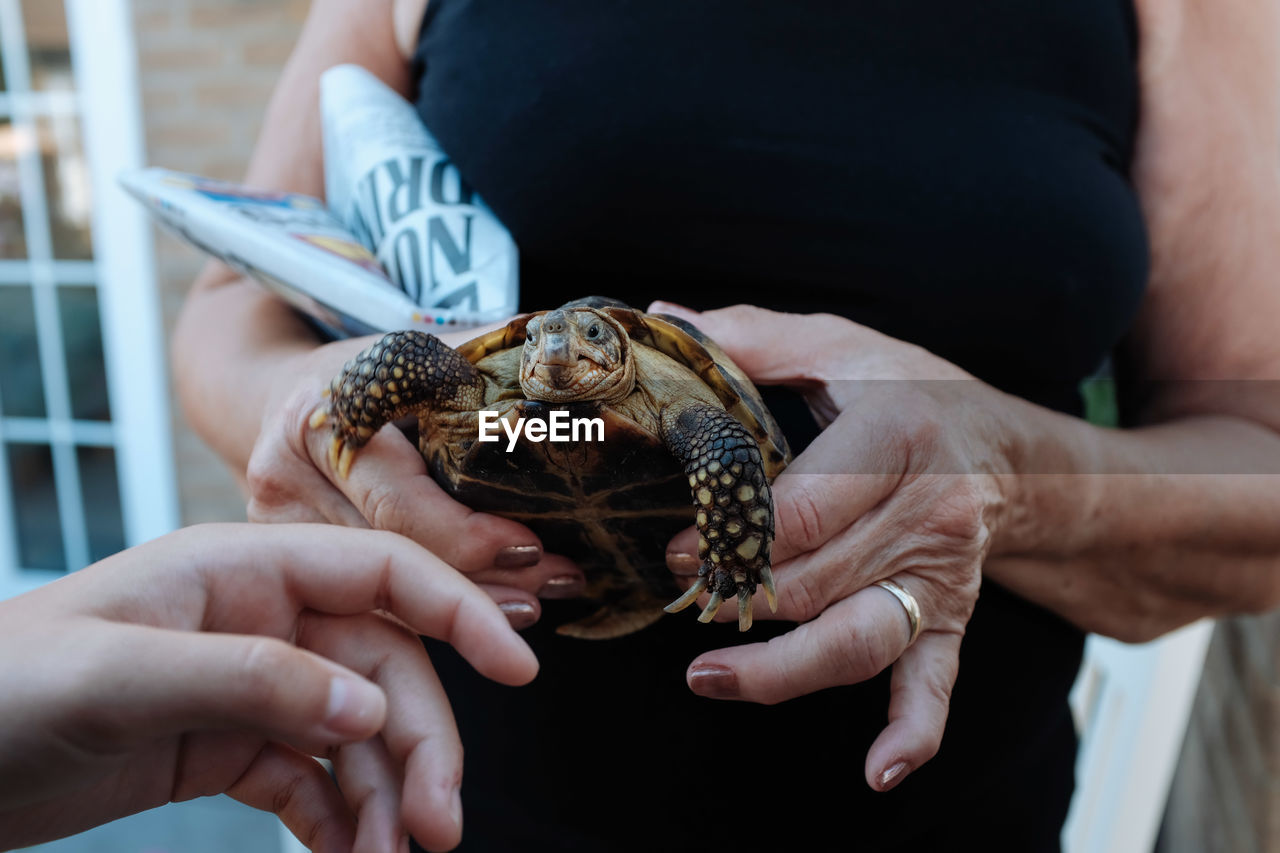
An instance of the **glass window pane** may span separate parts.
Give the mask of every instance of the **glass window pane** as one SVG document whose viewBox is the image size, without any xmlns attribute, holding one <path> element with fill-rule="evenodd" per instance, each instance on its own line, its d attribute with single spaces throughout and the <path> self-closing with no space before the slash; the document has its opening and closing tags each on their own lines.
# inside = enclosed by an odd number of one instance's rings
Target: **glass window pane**
<svg viewBox="0 0 1280 853">
<path fill-rule="evenodd" d="M 92 258 L 91 225 L 92 198 L 88 164 L 82 148 L 79 119 L 73 115 L 46 116 L 37 121 L 37 132 L 43 164 L 45 186 L 54 256 L 61 260 L 87 260 Z"/>
<path fill-rule="evenodd" d="M 52 454 L 49 446 L 42 444 L 10 444 L 7 449 L 11 480 L 11 489 L 17 532 L 20 566 L 29 569 L 47 569 L 65 571 L 66 563 L 53 471 Z"/>
<path fill-rule="evenodd" d="M 68 91 L 74 89 L 64 0 L 22 0 L 22 10 L 31 64 L 31 84 L 34 91 Z"/>
<path fill-rule="evenodd" d="M 73 418 L 84 420 L 110 420 L 110 415 L 97 292 L 95 288 L 84 286 L 64 286 L 57 289 Z"/>
<path fill-rule="evenodd" d="M 119 486 L 114 449 L 101 447 L 78 447 L 77 456 L 86 516 L 90 561 L 97 561 L 124 549 L 125 545 Z"/>
<path fill-rule="evenodd" d="M 44 417 L 46 411 L 32 292 L 29 287 L 17 285 L 0 286 L 0 407 L 6 417 Z"/>
<path fill-rule="evenodd" d="M 25 232 L 23 225 L 18 162 L 20 149 L 31 137 L 20 132 L 8 119 L 0 119 L 0 259 L 25 259 L 27 255 Z"/>
</svg>

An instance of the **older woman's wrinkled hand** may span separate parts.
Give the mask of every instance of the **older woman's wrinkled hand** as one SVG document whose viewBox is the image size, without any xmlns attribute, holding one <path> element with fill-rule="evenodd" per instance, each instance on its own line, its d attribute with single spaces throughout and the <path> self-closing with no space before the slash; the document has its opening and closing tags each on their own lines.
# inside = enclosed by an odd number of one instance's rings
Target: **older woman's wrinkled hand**
<svg viewBox="0 0 1280 853">
<path fill-rule="evenodd" d="M 869 751 L 865 768 L 868 785 L 887 791 L 936 753 L 943 733 L 963 635 L 978 596 L 983 562 L 1006 507 L 1000 474 L 1010 469 L 1001 414 L 1004 395 L 928 352 L 837 316 L 782 314 L 744 306 L 699 313 L 658 302 L 650 310 L 681 315 L 714 338 L 756 383 L 792 385 L 802 390 L 824 431 L 774 482 L 776 536 L 772 554 L 778 597 L 777 613 L 756 607 L 758 617 L 800 622 L 795 629 L 771 641 L 718 650 L 699 656 L 688 669 L 688 683 L 699 695 L 772 704 L 830 687 L 865 681 L 888 667 L 893 667 L 889 723 Z M 677 576 L 697 567 L 697 533 L 690 528 L 669 546 L 668 561 Z M 910 603 L 918 604 L 918 621 L 911 615 Z"/>
</svg>

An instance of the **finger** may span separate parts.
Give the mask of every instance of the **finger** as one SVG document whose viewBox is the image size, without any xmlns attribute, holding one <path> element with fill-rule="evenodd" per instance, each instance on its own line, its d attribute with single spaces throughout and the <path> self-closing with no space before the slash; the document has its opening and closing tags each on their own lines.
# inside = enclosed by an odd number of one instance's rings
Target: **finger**
<svg viewBox="0 0 1280 853">
<path fill-rule="evenodd" d="M 382 690 L 343 666 L 275 638 L 172 631 L 132 625 L 114 626 L 110 652 L 96 652 L 74 691 L 93 707 L 71 707 L 69 724 L 88 720 L 106 741 L 124 744 L 195 730 L 224 729 L 249 730 L 311 751 L 371 736 L 382 726 L 387 705 Z"/>
<path fill-rule="evenodd" d="M 888 726 L 877 738 L 868 752 L 865 768 L 867 782 L 874 790 L 889 791 L 935 755 L 941 742 L 949 710 L 950 695 L 958 673 L 961 636 L 953 633 L 930 632 L 921 635 L 894 665 Z"/>
<path fill-rule="evenodd" d="M 368 528 L 368 523 L 346 497 L 315 471 L 299 473 L 298 479 L 289 485 L 297 489 L 288 496 L 280 491 L 268 495 L 262 479 L 250 482 L 250 498 L 246 507 L 247 520 L 256 523 L 329 523 L 358 528 Z"/>
<path fill-rule="evenodd" d="M 523 315 L 513 314 L 507 318 L 452 332 L 433 332 L 441 341 L 450 347 L 455 349 L 461 345 L 496 330 L 504 328 L 515 318 Z M 378 338 L 372 337 L 371 343 Z"/>
<path fill-rule="evenodd" d="M 907 646 L 908 635 L 903 626 L 902 608 L 895 599 L 878 588 L 869 588 L 831 606 L 816 619 L 766 643 L 758 643 L 713 651 L 700 656 L 689 667 L 687 677 L 690 688 L 700 696 L 773 704 L 830 687 L 858 683 L 876 675 L 896 660 Z"/>
<path fill-rule="evenodd" d="M 357 833 L 352 814 L 324 768 L 314 759 L 277 744 L 267 743 L 240 777 L 225 793 L 252 808 L 275 813 L 290 831 L 312 853 L 348 853 Z"/>
<path fill-rule="evenodd" d="M 404 768 L 404 794 L 399 819 L 427 849 L 452 849 L 461 839 L 461 810 L 460 789 L 463 767 L 462 746 L 445 691 L 416 637 L 375 616 L 346 617 L 308 616 L 300 627 L 299 642 L 370 677 L 385 689 L 388 699 L 386 721 L 380 736 L 396 766 Z"/>
<path fill-rule="evenodd" d="M 814 475 L 788 469 L 774 482 L 775 534 L 771 558 L 775 567 L 799 555 L 819 549 L 890 495 L 900 476 Z M 697 574 L 698 532 L 694 526 L 683 530 L 668 543 L 666 557 L 669 569 L 676 575 Z"/>
<path fill-rule="evenodd" d="M 841 416 L 852 423 L 847 430 L 824 430 L 775 480 L 773 488 L 775 519 L 774 563 L 781 563 L 797 555 L 819 548 L 894 493 L 901 483 L 908 464 L 902 445 L 859 428 L 856 415 Z"/>
<path fill-rule="evenodd" d="M 341 793 L 356 818 L 357 831 L 352 853 L 383 853 L 400 850 L 406 836 L 400 816 L 401 783 L 400 773 L 381 738 L 376 736 L 367 740 L 342 746 L 336 752 L 333 759 L 335 773 Z"/>
<path fill-rule="evenodd" d="M 537 623 L 542 613 L 541 605 L 537 597 L 517 588 L 490 584 L 478 584 L 479 588 L 497 603 L 513 630 L 522 631 Z"/>
<path fill-rule="evenodd" d="M 433 480 L 419 451 L 395 428 L 384 428 L 360 449 L 346 479 L 333 470 L 328 456 L 332 437 L 327 429 L 310 430 L 306 441 L 314 465 L 326 475 L 370 527 L 399 533 L 430 549 L 449 564 L 467 573 L 493 568 L 526 568 L 537 564 L 542 556 L 541 542 L 533 532 L 517 522 L 472 510 L 452 498 Z"/>
<path fill-rule="evenodd" d="M 198 624 L 210 630 L 255 631 L 261 618 L 246 615 L 245 595 L 258 600 L 289 602 L 292 615 L 308 609 L 341 616 L 383 609 L 400 618 L 416 632 L 450 643 L 483 675 L 505 684 L 525 684 L 537 674 L 537 662 L 531 650 L 509 625 L 504 614 L 485 593 L 430 552 L 402 537 L 380 531 L 351 529 L 330 525 L 207 526 L 158 540 L 171 549 L 185 551 L 200 577 L 208 598 Z"/>
<path fill-rule="evenodd" d="M 835 356 L 858 344 L 858 338 L 877 333 L 835 315 L 805 315 L 780 313 L 745 304 L 700 313 L 672 303 L 658 301 L 649 305 L 649 312 L 671 314 L 691 323 L 714 340 L 754 381 L 764 384 L 794 384 L 811 383 L 834 377 L 830 375 Z M 776 345 L 760 346 L 760 340 L 774 341 Z"/>
<path fill-rule="evenodd" d="M 581 597 L 585 592 L 585 575 L 575 562 L 561 555 L 545 554 L 537 565 L 524 569 L 490 569 L 468 574 L 469 579 L 476 583 L 518 589 L 535 597 L 556 599 Z"/>
<path fill-rule="evenodd" d="M 856 522 L 881 503 L 896 488 L 898 477 L 815 475 L 787 470 L 774 483 L 775 535 L 770 556 L 778 599 L 778 610 L 762 609 L 755 618 L 804 621 L 814 617 L 832 600 L 860 588 L 876 578 L 866 578 L 867 554 L 879 553 L 875 550 L 855 548 L 861 540 Z M 699 574 L 699 532 L 691 526 L 678 534 L 667 545 L 666 564 L 681 586 L 687 588 Z M 738 615 L 729 609 L 717 614 L 716 621 L 734 621 Z M 863 573 L 852 570 L 863 565 Z"/>
<path fill-rule="evenodd" d="M 796 555 L 818 548 L 893 493 L 900 484 L 908 465 L 903 443 L 886 441 L 870 429 L 871 424 L 861 425 L 857 414 L 843 415 L 847 429 L 823 431 L 773 482 L 775 536 L 772 555 L 773 563 L 779 564 Z M 697 554 L 697 529 L 689 528 L 679 534 L 668 547 L 668 554 Z M 865 436 L 866 440 L 850 441 L 850 435 Z"/>
<path fill-rule="evenodd" d="M 368 524 L 347 498 L 318 470 L 310 457 L 306 442 L 307 425 L 312 412 L 322 400 L 317 393 L 299 392 L 289 398 L 281 410 L 266 424 L 249 460 L 245 475 L 250 497 L 247 509 L 249 520 L 262 523 L 303 523 L 326 522 L 364 528 Z"/>
<path fill-rule="evenodd" d="M 909 374 L 903 373 L 903 355 L 914 350 L 910 345 L 841 316 L 830 314 L 802 314 L 782 313 L 748 305 L 737 305 L 701 313 L 672 303 L 653 302 L 648 311 L 671 314 L 689 322 L 713 339 L 756 382 L 764 384 L 785 384 L 811 388 L 825 384 L 838 404 L 844 396 L 840 380 L 902 379 L 906 374 L 915 379 L 958 379 L 970 376 L 939 358 L 912 362 Z M 761 339 L 774 342 L 768 347 L 759 346 Z"/>
<path fill-rule="evenodd" d="M 891 488 L 893 497 L 878 503 L 819 549 L 798 555 L 774 569 L 779 601 L 777 618 L 806 621 L 817 615 L 829 602 L 839 600 L 883 578 L 903 572 L 931 578 L 933 582 L 919 585 L 914 591 L 925 610 L 940 619 L 943 613 L 955 615 L 953 604 L 975 600 L 985 539 L 985 527 L 973 517 L 960 501 L 951 501 L 937 494 L 931 477 L 922 477 Z M 968 620 L 967 608 L 958 627 Z"/>
</svg>

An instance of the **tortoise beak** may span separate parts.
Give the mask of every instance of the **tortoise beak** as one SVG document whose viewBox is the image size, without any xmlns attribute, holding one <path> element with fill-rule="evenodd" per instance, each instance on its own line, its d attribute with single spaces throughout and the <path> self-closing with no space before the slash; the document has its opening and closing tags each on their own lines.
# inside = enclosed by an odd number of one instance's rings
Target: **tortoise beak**
<svg viewBox="0 0 1280 853">
<path fill-rule="evenodd" d="M 565 334 L 544 334 L 542 345 L 539 350 L 537 360 L 540 365 L 547 367 L 567 368 L 576 366 L 577 358 L 572 351 L 569 336 Z"/>
<path fill-rule="evenodd" d="M 547 315 L 542 325 L 542 336 L 537 354 L 537 363 L 547 367 L 576 367 L 577 359 L 572 350 L 570 336 L 570 324 L 564 312 L 556 310 Z"/>
<path fill-rule="evenodd" d="M 562 389 L 572 384 L 574 373 L 571 368 L 566 366 L 539 364 L 536 372 L 553 388 Z"/>
<path fill-rule="evenodd" d="M 580 367 L 579 360 L 571 345 L 568 333 L 547 333 L 545 329 L 534 359 L 533 368 L 535 373 L 552 387 L 559 389 L 572 385 Z"/>
</svg>

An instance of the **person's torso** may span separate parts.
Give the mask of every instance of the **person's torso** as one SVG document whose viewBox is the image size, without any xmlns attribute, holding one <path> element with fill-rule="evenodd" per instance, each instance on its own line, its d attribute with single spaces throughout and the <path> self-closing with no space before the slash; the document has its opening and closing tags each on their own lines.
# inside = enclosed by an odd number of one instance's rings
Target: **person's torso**
<svg viewBox="0 0 1280 853">
<path fill-rule="evenodd" d="M 790 311 L 832 311 L 925 347 L 987 380 L 1063 411 L 1079 411 L 1077 384 L 1105 358 L 1132 320 L 1145 283 L 1147 258 L 1142 219 L 1127 174 L 1138 114 L 1133 11 L 1123 0 L 736 3 L 708 0 L 671 4 L 625 0 L 430 0 L 417 59 L 419 112 L 464 175 L 511 230 L 521 250 L 521 307 L 542 310 L 588 294 L 615 296 L 641 308 L 657 297 L 703 309 L 742 301 Z M 947 733 L 939 756 L 886 796 L 871 793 L 862 778 L 865 751 L 886 720 L 889 675 L 773 707 L 700 699 L 684 685 L 684 667 L 705 648 L 767 639 L 790 626 L 759 621 L 749 634 L 671 617 L 627 639 L 594 644 L 553 635 L 574 605 L 546 601 L 543 623 L 525 633 L 544 664 L 535 684 L 517 691 L 483 682 L 446 648 L 433 647 L 468 749 L 466 849 L 697 849 L 731 837 L 736 849 L 884 849 L 927 837 L 955 842 L 989 830 L 1021 851 L 1052 849 L 1071 789 L 1073 736 L 1065 699 L 1079 661 L 1083 634 L 1051 614 L 988 583 L 967 632 Z M 797 452 L 815 429 L 803 406 L 772 400 Z"/>
<path fill-rule="evenodd" d="M 1077 379 L 1094 369 L 1128 326 L 1145 284 L 1147 257 L 1141 214 L 1126 175 L 1137 121 L 1133 9 L 1120 0 L 795 3 L 511 2 L 507 0 L 431 0 L 421 40 L 419 110 L 460 169 L 514 234 L 522 254 L 522 307 L 536 310 L 594 292 L 638 303 L 663 297 L 700 307 L 749 302 L 800 311 L 833 311 L 914 342 L 997 384 Z"/>
</svg>

